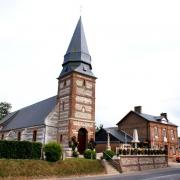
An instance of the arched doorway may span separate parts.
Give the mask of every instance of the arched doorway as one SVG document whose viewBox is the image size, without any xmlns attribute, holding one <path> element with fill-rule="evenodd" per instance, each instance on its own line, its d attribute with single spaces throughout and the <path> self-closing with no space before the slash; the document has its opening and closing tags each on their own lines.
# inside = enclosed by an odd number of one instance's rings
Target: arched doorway
<svg viewBox="0 0 180 180">
<path fill-rule="evenodd" d="M 86 129 L 84 128 L 80 128 L 78 132 L 78 142 L 79 142 L 78 146 L 78 150 L 80 154 L 82 154 L 86 148 L 87 142 L 87 137 L 88 133 Z"/>
</svg>

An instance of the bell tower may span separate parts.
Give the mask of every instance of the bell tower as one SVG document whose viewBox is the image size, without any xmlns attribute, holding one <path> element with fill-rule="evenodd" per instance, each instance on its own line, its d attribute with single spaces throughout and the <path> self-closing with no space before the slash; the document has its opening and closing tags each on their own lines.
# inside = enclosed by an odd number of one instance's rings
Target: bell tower
<svg viewBox="0 0 180 180">
<path fill-rule="evenodd" d="M 59 137 L 59 142 L 63 144 L 64 147 L 67 147 L 69 142 L 74 135 L 79 142 L 78 149 L 81 154 L 84 151 L 88 142 L 91 138 L 95 139 L 95 84 L 96 78 L 92 72 L 91 59 L 88 49 L 83 27 L 81 18 L 80 16 L 76 27 L 70 43 L 66 53 L 64 56 L 64 61 L 62 65 L 63 68 L 58 79 L 58 91 L 59 113 L 59 127 L 58 131 Z"/>
</svg>

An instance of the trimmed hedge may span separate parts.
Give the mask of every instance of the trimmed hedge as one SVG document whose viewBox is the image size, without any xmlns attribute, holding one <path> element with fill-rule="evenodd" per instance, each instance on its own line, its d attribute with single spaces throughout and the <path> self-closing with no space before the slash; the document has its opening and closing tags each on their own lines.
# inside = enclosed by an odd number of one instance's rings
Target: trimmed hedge
<svg viewBox="0 0 180 180">
<path fill-rule="evenodd" d="M 37 142 L 19 141 L 12 141 L 0 140 L 0 158 L 15 159 L 40 159 L 41 156 L 41 152 L 42 144 Z"/>
</svg>

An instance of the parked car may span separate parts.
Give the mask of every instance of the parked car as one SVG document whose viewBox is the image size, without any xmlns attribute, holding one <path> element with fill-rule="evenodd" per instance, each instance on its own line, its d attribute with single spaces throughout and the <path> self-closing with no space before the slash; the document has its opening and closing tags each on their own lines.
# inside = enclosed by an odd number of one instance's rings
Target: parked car
<svg viewBox="0 0 180 180">
<path fill-rule="evenodd" d="M 176 162 L 179 162 L 180 164 L 180 156 L 177 156 L 176 158 Z"/>
</svg>

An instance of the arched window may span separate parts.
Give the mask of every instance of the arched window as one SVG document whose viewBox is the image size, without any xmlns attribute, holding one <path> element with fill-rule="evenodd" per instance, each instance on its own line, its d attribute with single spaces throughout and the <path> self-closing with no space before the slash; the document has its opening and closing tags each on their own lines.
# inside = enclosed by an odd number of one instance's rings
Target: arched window
<svg viewBox="0 0 180 180">
<path fill-rule="evenodd" d="M 63 139 L 63 135 L 61 133 L 60 138 L 60 143 L 62 143 Z"/>
<path fill-rule="evenodd" d="M 32 141 L 35 142 L 36 142 L 37 138 L 37 130 L 34 130 L 33 133 Z"/>
<path fill-rule="evenodd" d="M 4 134 L 1 135 L 1 140 L 5 139 L 4 138 Z"/>
<path fill-rule="evenodd" d="M 84 105 L 82 108 L 82 112 L 84 113 L 86 111 Z"/>
<path fill-rule="evenodd" d="M 17 140 L 20 141 L 21 139 L 21 132 L 19 131 L 17 135 Z"/>
<path fill-rule="evenodd" d="M 87 81 L 83 80 L 83 86 L 86 87 L 86 82 Z"/>
<path fill-rule="evenodd" d="M 66 110 L 65 109 L 65 102 L 62 102 L 62 111 Z"/>
</svg>

